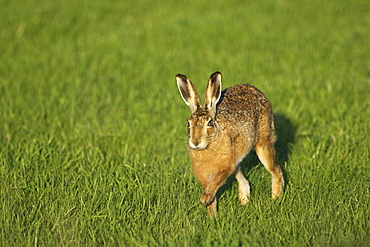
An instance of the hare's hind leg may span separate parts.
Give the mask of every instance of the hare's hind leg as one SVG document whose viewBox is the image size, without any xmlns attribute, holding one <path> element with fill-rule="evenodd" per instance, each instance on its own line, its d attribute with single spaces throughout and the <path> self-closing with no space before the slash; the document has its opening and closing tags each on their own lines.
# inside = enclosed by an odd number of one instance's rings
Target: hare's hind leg
<svg viewBox="0 0 370 247">
<path fill-rule="evenodd" d="M 263 142 L 259 141 L 255 147 L 256 152 L 261 162 L 264 166 L 270 173 L 272 176 L 272 197 L 273 199 L 281 197 L 284 185 L 284 180 L 283 175 L 281 169 L 275 162 L 275 150 L 273 146 L 273 143 L 269 142 Z"/>
<path fill-rule="evenodd" d="M 250 191 L 250 186 L 248 181 L 244 176 L 239 165 L 238 164 L 235 173 L 235 177 L 238 182 L 238 197 L 241 204 L 244 205 L 249 201 Z"/>
</svg>

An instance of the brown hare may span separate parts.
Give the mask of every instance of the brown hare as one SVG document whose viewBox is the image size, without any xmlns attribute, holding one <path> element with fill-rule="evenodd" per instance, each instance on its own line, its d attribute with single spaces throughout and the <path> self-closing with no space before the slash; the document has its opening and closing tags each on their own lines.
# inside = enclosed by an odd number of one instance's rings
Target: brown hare
<svg viewBox="0 0 370 247">
<path fill-rule="evenodd" d="M 253 147 L 261 162 L 272 175 L 272 198 L 281 198 L 284 182 L 281 169 L 275 162 L 275 153 L 274 144 L 276 140 L 271 104 L 261 91 L 251 85 L 245 84 L 236 85 L 221 92 L 221 72 L 214 72 L 209 79 L 205 96 L 205 105 L 201 106 L 199 95 L 191 81 L 185 75 L 179 74 L 175 77 L 181 95 L 186 104 L 190 107 L 191 113 L 188 123 L 189 151 L 194 173 L 204 190 L 200 200 L 201 204 L 207 206 L 209 216 L 215 216 L 217 209 L 216 192 L 225 182 L 232 173 L 238 182 L 238 198 L 243 205 L 248 202 L 250 194 L 250 186 L 248 181 L 244 176 L 240 168 L 240 163 Z"/>
</svg>

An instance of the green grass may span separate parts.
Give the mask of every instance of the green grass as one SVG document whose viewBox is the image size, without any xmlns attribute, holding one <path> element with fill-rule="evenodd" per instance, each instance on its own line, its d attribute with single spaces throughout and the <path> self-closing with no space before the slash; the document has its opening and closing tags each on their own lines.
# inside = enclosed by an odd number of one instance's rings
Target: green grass
<svg viewBox="0 0 370 247">
<path fill-rule="evenodd" d="M 370 137 L 370 33 L 369 2 L 365 0 L 310 1 L 220 1 L 49 1 L 13 0 L 0 3 L 0 236 L 0 246 L 312 246 L 370 246 Z M 219 194 L 219 211 L 217 220 L 209 219 L 199 201 L 202 191 L 192 173 L 186 146 L 186 120 L 190 112 L 178 93 L 174 77 L 178 72 L 188 75 L 200 91 L 204 90 L 209 75 L 218 69 L 223 73 L 224 87 L 239 83 L 250 83 L 262 90 L 273 104 L 279 140 L 276 145 L 278 163 L 283 167 L 288 184 L 283 199 L 276 203 L 270 199 L 270 176 L 252 153 L 247 160 L 245 171 L 252 186 L 251 202 L 245 206 L 238 205 L 236 182 L 230 178 Z"/>
</svg>

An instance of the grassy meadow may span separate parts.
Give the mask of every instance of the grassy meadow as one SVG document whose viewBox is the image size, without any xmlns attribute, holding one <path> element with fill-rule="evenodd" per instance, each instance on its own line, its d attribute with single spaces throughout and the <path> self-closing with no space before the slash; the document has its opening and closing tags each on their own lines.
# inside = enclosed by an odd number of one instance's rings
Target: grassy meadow
<svg viewBox="0 0 370 247">
<path fill-rule="evenodd" d="M 3 0 L 0 6 L 0 246 L 370 246 L 370 4 L 368 0 L 306 1 L 271 0 L 251 1 L 234 0 L 194 1 L 135 1 L 89 0 L 73 1 Z M 238 204 L 236 179 L 230 178 L 219 192 L 219 208 L 217 220 L 208 219 L 206 209 L 198 203 L 202 190 L 192 173 L 187 151 L 186 124 L 190 111 L 179 96 L 174 76 L 179 73 L 188 75 L 203 96 L 208 76 L 218 70 L 222 72 L 224 88 L 240 83 L 249 83 L 263 91 L 273 105 L 277 135 L 277 162 L 282 166 L 287 184 L 283 198 L 275 202 L 270 197 L 270 176 L 252 152 L 245 161 L 244 171 L 252 186 L 251 200 L 245 207 Z"/>
</svg>

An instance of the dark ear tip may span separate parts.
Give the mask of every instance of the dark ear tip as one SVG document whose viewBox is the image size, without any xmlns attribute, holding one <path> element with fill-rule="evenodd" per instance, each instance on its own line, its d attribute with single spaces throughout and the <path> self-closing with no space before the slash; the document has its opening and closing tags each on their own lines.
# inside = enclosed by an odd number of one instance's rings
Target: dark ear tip
<svg viewBox="0 0 370 247">
<path fill-rule="evenodd" d="M 185 75 L 181 74 L 177 74 L 176 77 L 176 78 L 180 78 L 184 80 L 188 79 L 187 78 Z"/>
<path fill-rule="evenodd" d="M 218 71 L 215 72 L 209 77 L 213 80 L 212 81 L 217 79 L 218 76 L 221 76 L 222 78 L 222 73 Z"/>
</svg>

